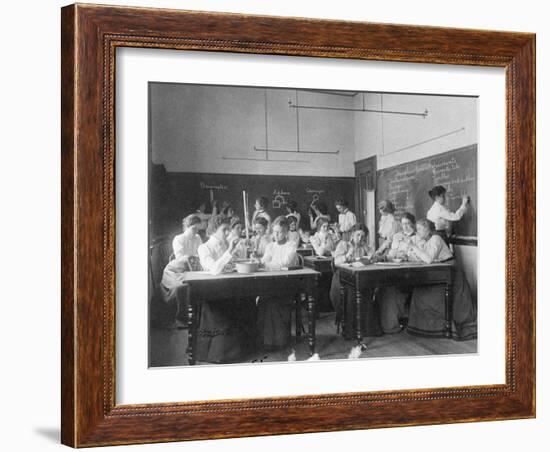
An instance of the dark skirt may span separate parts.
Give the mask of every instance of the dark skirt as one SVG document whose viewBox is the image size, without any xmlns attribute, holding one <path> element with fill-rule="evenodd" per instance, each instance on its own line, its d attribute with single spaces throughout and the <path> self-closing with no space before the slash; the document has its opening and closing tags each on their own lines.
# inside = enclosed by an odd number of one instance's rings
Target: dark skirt
<svg viewBox="0 0 550 452">
<path fill-rule="evenodd" d="M 408 315 L 408 305 L 411 297 L 412 287 L 406 287 L 390 286 L 379 289 L 377 298 L 379 304 L 382 330 L 386 334 L 391 334 L 400 332 L 403 328 Z"/>
<path fill-rule="evenodd" d="M 337 323 L 343 323 L 343 335 L 347 338 L 355 338 L 357 326 L 357 310 L 355 296 L 350 290 L 346 290 L 346 294 L 345 319 L 344 316 L 344 306 L 341 299 L 340 288 L 340 273 L 338 269 L 333 275 L 330 296 L 336 315 Z M 380 325 L 380 316 L 377 302 L 373 298 L 373 292 L 369 290 L 361 293 L 363 301 L 361 308 L 361 328 L 362 336 L 372 337 L 375 336 L 381 336 L 383 332 Z"/>
<path fill-rule="evenodd" d="M 256 307 L 253 299 L 219 299 L 203 302 L 200 307 L 200 319 L 197 331 L 196 350 L 196 357 L 197 361 L 217 363 L 225 363 L 238 362 L 250 356 L 255 350 L 256 324 Z"/>
<path fill-rule="evenodd" d="M 407 331 L 416 335 L 430 337 L 445 337 L 446 332 L 445 323 L 445 292 L 443 286 L 422 286 L 413 288 L 412 294 Z M 468 340 L 477 338 L 477 308 L 473 302 L 469 285 L 461 268 L 456 265 L 453 269 L 453 285 L 452 289 L 453 305 L 453 321 L 451 325 L 452 338 L 456 340 Z"/>
<path fill-rule="evenodd" d="M 289 345 L 291 340 L 291 315 L 293 304 L 293 300 L 287 298 L 275 297 L 263 297 L 259 299 L 258 308 L 258 345 L 266 350 L 273 350 L 283 348 Z"/>
</svg>

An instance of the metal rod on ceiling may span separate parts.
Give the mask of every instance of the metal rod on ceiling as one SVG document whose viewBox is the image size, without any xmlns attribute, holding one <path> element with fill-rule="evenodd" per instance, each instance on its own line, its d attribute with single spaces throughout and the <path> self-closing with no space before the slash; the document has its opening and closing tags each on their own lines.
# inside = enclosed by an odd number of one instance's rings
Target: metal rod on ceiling
<svg viewBox="0 0 550 452">
<path fill-rule="evenodd" d="M 466 127 L 461 127 L 461 128 L 451 131 L 450 132 L 433 137 L 426 140 L 421 141 L 408 146 L 397 149 L 388 153 L 383 155 L 387 155 L 406 150 L 434 141 L 438 140 L 445 137 L 462 132 L 466 130 Z"/>
<path fill-rule="evenodd" d="M 311 163 L 308 161 L 296 160 L 274 159 L 267 159 L 269 160 L 257 158 L 239 157 L 231 157 L 223 156 L 222 159 L 225 160 L 229 160 L 250 161 L 258 161 L 270 163 L 273 162 L 280 162 L 301 163 Z"/>
<path fill-rule="evenodd" d="M 306 151 L 302 150 L 298 151 L 294 150 L 276 149 L 271 149 L 259 148 L 254 146 L 254 150 L 258 152 L 269 152 L 290 153 L 311 154 L 332 154 L 332 155 L 341 153 L 340 152 L 340 150 L 332 151 Z"/>
<path fill-rule="evenodd" d="M 403 115 L 414 116 L 420 116 L 424 118 L 428 117 L 428 112 L 427 108 L 423 113 L 412 112 L 398 111 L 387 110 L 365 109 L 366 108 L 359 109 L 339 107 L 314 106 L 298 105 L 292 104 L 292 102 L 289 102 L 289 108 L 301 109 L 320 110 L 344 111 L 359 112 L 375 113 L 386 114 Z"/>
</svg>

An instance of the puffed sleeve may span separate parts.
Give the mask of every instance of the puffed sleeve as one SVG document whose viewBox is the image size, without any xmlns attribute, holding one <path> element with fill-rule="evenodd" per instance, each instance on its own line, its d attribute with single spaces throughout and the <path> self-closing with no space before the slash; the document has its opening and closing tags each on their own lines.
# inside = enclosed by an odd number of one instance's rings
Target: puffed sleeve
<svg viewBox="0 0 550 452">
<path fill-rule="evenodd" d="M 198 253 L 201 265 L 207 271 L 215 275 L 221 274 L 225 266 L 231 261 L 232 257 L 231 253 L 228 250 L 223 253 L 222 256 L 217 259 L 213 255 L 209 247 L 204 244 L 198 247 Z"/>
</svg>

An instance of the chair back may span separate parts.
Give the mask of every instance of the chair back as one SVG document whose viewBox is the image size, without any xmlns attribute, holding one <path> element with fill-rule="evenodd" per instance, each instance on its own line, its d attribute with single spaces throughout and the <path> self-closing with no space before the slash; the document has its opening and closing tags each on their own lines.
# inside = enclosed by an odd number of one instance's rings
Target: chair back
<svg viewBox="0 0 550 452">
<path fill-rule="evenodd" d="M 149 271 L 151 287 L 154 293 L 159 285 L 162 278 L 164 269 L 168 263 L 173 257 L 171 237 L 165 236 L 155 238 L 149 248 Z"/>
</svg>

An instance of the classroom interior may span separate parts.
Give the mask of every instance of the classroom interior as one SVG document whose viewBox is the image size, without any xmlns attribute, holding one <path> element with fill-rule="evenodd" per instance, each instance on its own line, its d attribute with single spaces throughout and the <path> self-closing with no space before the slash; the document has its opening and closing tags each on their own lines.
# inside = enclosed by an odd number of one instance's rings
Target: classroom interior
<svg viewBox="0 0 550 452">
<path fill-rule="evenodd" d="M 182 217 L 194 212 L 200 203 L 211 205 L 213 200 L 231 203 L 240 218 L 244 215 L 242 193 L 245 189 L 249 197 L 264 196 L 269 199 L 268 211 L 273 218 L 286 213 L 286 202 L 297 201 L 299 211 L 304 218 L 312 201 L 319 200 L 326 204 L 332 219 L 337 220 L 336 199 L 346 198 L 358 221 L 368 226 L 370 246 L 379 247 L 377 235 L 379 216 L 377 204 L 388 198 L 395 204 L 397 218 L 404 210 L 424 219 L 431 202 L 427 191 L 434 185 L 446 186 L 448 207 L 455 211 L 464 195 L 470 196 L 470 206 L 464 218 L 455 224 L 451 241 L 454 257 L 463 270 L 476 304 L 478 280 L 477 199 L 478 97 L 348 91 L 202 85 L 150 82 L 149 87 L 149 213 L 150 277 L 149 310 L 155 310 L 154 290 L 160 280 L 163 264 L 150 262 L 153 250 L 159 243 L 169 243 L 181 230 Z M 366 347 L 360 358 L 473 353 L 477 352 L 477 340 L 459 341 L 447 338 L 418 338 L 404 332 L 365 339 Z M 174 318 L 174 310 L 163 307 L 150 323 L 149 340 L 149 366 L 154 367 L 187 365 L 187 328 Z M 326 308 L 317 313 L 317 350 L 321 359 L 346 359 L 354 344 L 336 332 L 334 312 Z M 282 361 L 294 350 L 298 358 L 307 358 L 307 341 L 301 338 L 285 349 L 268 353 L 262 350 L 247 358 L 249 362 Z M 166 262 L 168 249 L 159 262 Z"/>
</svg>

